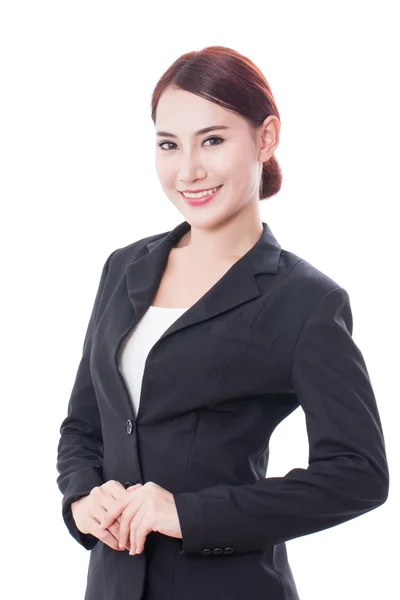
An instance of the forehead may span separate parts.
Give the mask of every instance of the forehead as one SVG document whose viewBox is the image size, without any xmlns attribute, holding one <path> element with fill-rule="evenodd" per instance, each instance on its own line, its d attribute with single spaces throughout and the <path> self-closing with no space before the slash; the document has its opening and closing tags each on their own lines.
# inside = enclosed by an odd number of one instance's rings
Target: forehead
<svg viewBox="0 0 400 600">
<path fill-rule="evenodd" d="M 231 129 L 243 128 L 245 123 L 241 116 L 211 101 L 192 93 L 183 90 L 167 89 L 161 96 L 157 107 L 156 118 L 156 126 L 157 130 L 167 131 L 177 135 L 185 133 L 190 134 L 202 128 L 214 125 L 227 125 Z"/>
</svg>

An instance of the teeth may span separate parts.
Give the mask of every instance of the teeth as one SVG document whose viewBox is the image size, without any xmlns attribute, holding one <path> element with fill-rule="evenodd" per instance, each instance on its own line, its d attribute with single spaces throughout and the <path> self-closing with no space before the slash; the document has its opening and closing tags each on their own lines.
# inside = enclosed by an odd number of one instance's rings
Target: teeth
<svg viewBox="0 0 400 600">
<path fill-rule="evenodd" d="M 208 195 L 210 195 L 214 193 L 218 190 L 219 186 L 218 186 L 210 190 L 206 190 L 206 191 L 195 194 L 188 193 L 182 192 L 185 197 L 190 198 L 199 198 L 204 197 Z"/>
</svg>

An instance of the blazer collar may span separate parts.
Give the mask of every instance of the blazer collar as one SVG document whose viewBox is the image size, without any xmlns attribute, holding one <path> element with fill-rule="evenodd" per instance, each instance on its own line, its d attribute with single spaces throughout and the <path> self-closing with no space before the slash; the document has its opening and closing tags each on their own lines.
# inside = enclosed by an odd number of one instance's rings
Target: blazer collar
<svg viewBox="0 0 400 600">
<path fill-rule="evenodd" d="M 259 239 L 253 247 L 247 252 L 246 256 L 251 263 L 255 273 L 260 273 L 264 272 L 273 273 L 277 273 L 278 269 L 278 263 L 281 250 L 281 246 L 276 239 L 267 223 L 262 222 L 263 230 Z M 161 244 L 164 244 L 168 252 L 185 233 L 191 229 L 190 225 L 187 221 L 183 221 L 161 238 L 151 241 L 145 245 L 149 252 L 152 252 L 154 248 Z"/>
<path fill-rule="evenodd" d="M 261 291 L 257 281 L 256 275 L 264 273 L 274 275 L 278 273 L 281 247 L 266 222 L 262 222 L 263 228 L 262 234 L 256 243 L 194 304 L 177 319 L 172 324 L 163 334 L 160 339 L 180 329 L 215 316 L 260 296 Z M 134 260 L 126 268 L 126 278 L 127 292 L 135 312 L 135 323 L 141 318 L 148 308 L 157 290 L 165 268 L 170 250 L 176 243 L 191 227 L 187 221 L 183 221 L 170 231 L 154 240 L 149 241 L 144 248 L 145 254 Z M 274 276 L 269 285 L 271 293 L 273 288 Z"/>
</svg>

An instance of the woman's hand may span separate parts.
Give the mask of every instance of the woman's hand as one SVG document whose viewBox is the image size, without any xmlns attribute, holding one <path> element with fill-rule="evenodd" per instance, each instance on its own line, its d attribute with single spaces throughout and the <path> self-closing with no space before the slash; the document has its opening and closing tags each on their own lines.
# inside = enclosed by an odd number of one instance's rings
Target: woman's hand
<svg viewBox="0 0 400 600">
<path fill-rule="evenodd" d="M 120 519 L 118 518 L 110 524 L 109 528 L 104 528 L 100 527 L 100 523 L 108 511 L 115 510 L 115 506 L 124 507 L 130 502 L 131 498 L 128 492 L 120 482 L 114 480 L 110 480 L 100 486 L 96 486 L 91 490 L 90 494 L 79 499 L 71 504 L 71 509 L 74 520 L 79 531 L 85 534 L 90 533 L 112 548 L 118 550 L 129 550 L 130 546 L 127 539 L 123 546 L 119 546 L 120 534 Z M 135 489 L 142 484 L 137 484 L 128 488 L 131 490 Z"/>
<path fill-rule="evenodd" d="M 139 553 L 143 551 L 147 534 L 154 530 L 168 536 L 183 539 L 178 515 L 173 494 L 151 481 L 143 485 L 139 484 L 128 488 L 129 500 L 127 504 L 125 495 L 115 502 L 103 517 L 100 527 L 106 529 L 112 526 L 113 522 L 119 517 L 119 540 L 120 548 L 125 548 L 130 537 L 131 554 Z"/>
</svg>

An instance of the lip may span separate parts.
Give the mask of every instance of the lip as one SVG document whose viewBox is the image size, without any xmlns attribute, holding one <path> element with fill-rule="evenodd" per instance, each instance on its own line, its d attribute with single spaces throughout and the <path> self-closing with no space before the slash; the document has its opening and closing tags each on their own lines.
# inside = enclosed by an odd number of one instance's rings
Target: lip
<svg viewBox="0 0 400 600">
<path fill-rule="evenodd" d="M 218 193 L 219 191 L 222 187 L 222 184 L 220 187 L 219 185 L 217 190 L 214 194 L 207 196 L 203 198 L 188 198 L 184 196 L 182 192 L 180 192 L 181 195 L 185 202 L 192 206 L 197 206 L 206 204 L 212 200 Z M 191 192 L 194 193 L 196 192 Z"/>
<path fill-rule="evenodd" d="M 184 190 L 178 190 L 182 193 L 184 192 L 187 193 L 198 193 L 206 191 L 210 189 L 215 189 L 213 188 L 218 186 L 211 186 L 210 188 L 206 188 L 194 190 L 188 190 L 190 189 Z"/>
</svg>

